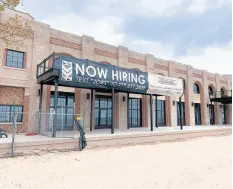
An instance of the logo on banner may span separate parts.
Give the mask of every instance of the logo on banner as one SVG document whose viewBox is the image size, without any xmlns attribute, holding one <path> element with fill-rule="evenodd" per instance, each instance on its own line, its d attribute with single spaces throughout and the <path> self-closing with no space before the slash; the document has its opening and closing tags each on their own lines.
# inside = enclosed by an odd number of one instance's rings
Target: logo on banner
<svg viewBox="0 0 233 189">
<path fill-rule="evenodd" d="M 72 62 L 62 61 L 62 80 L 68 81 L 72 81 Z"/>
</svg>

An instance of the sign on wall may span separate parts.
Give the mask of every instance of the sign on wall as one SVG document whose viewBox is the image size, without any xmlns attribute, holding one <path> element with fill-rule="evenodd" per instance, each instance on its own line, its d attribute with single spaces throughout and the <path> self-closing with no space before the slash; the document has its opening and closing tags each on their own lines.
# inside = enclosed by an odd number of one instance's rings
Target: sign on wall
<svg viewBox="0 0 233 189">
<path fill-rule="evenodd" d="M 183 92 L 183 83 L 182 79 L 175 78 L 163 76 L 162 75 L 150 74 L 149 72 L 148 78 L 149 84 L 149 88 L 147 92 L 147 93 L 154 94 L 158 94 L 167 96 L 172 95 L 181 95 Z"/>
<path fill-rule="evenodd" d="M 59 81 L 59 85 L 74 87 L 93 89 L 110 89 L 114 88 L 117 91 L 123 91 L 133 93 L 139 93 L 143 94 L 147 92 L 149 84 L 148 83 L 148 73 L 142 72 L 139 70 L 135 70 L 123 68 L 109 64 L 102 63 L 84 59 L 80 59 L 69 56 L 61 56 L 56 62 L 55 67 L 61 70 Z"/>
<path fill-rule="evenodd" d="M 58 68 L 60 71 L 60 75 L 58 83 L 60 85 L 79 88 L 98 89 L 106 89 L 108 90 L 113 88 L 117 91 L 133 93 L 146 94 L 155 94 L 166 95 L 181 94 L 183 91 L 183 84 L 181 79 L 173 78 L 154 74 L 150 74 L 137 70 L 123 68 L 109 64 L 102 63 L 89 60 L 85 59 L 80 59 L 69 56 L 63 56 L 61 55 L 59 59 L 56 60 L 55 68 Z"/>
</svg>

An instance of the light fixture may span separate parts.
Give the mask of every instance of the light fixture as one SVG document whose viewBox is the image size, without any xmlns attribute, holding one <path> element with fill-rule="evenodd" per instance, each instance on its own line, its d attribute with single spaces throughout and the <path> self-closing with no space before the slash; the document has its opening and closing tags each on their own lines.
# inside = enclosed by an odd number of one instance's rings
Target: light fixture
<svg viewBox="0 0 233 189">
<path fill-rule="evenodd" d="M 207 102 L 207 107 L 209 107 L 209 104 Z"/>
<path fill-rule="evenodd" d="M 175 100 L 174 102 L 173 100 L 173 107 L 176 103 Z"/>
<path fill-rule="evenodd" d="M 87 99 L 90 99 L 90 93 L 87 93 Z"/>
<path fill-rule="evenodd" d="M 192 102 L 192 106 L 194 106 L 194 102 Z"/>
<path fill-rule="evenodd" d="M 123 101 L 124 103 L 126 99 L 124 95 L 122 99 Z"/>
</svg>

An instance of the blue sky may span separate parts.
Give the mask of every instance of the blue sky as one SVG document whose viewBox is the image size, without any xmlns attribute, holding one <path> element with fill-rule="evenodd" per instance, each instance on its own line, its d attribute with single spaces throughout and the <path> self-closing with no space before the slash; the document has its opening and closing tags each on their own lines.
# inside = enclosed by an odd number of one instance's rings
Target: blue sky
<svg viewBox="0 0 233 189">
<path fill-rule="evenodd" d="M 152 53 L 155 57 L 168 60 L 172 60 L 187 64 L 199 69 L 204 69 L 214 73 L 227 74 L 231 74 L 232 66 L 231 58 L 232 30 L 232 7 L 231 0 L 133 0 L 65 0 L 39 0 L 24 0 L 24 6 L 18 9 L 27 12 L 33 16 L 36 20 L 50 24 L 51 27 L 76 34 L 93 36 L 97 40 L 117 46 L 121 45 L 127 47 L 131 50 L 143 53 Z"/>
</svg>

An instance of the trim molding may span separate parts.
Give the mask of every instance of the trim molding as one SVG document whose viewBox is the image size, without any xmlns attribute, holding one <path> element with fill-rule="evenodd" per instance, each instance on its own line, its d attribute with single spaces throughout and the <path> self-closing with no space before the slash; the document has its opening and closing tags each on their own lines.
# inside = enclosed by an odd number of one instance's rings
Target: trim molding
<svg viewBox="0 0 233 189">
<path fill-rule="evenodd" d="M 133 57 L 128 57 L 128 62 L 135 64 L 137 64 L 145 66 L 146 65 L 146 61 L 145 61 L 139 59 L 131 58 Z"/>
<path fill-rule="evenodd" d="M 103 56 L 115 59 L 118 59 L 118 54 L 116 53 L 114 53 L 103 50 L 96 48 L 94 48 L 94 54 L 97 55 Z"/>
<path fill-rule="evenodd" d="M 64 40 L 52 37 L 50 37 L 50 44 L 53 44 L 59 46 L 70 48 L 76 50 L 82 51 L 82 45 L 78 43 L 71 42 Z"/>
</svg>

